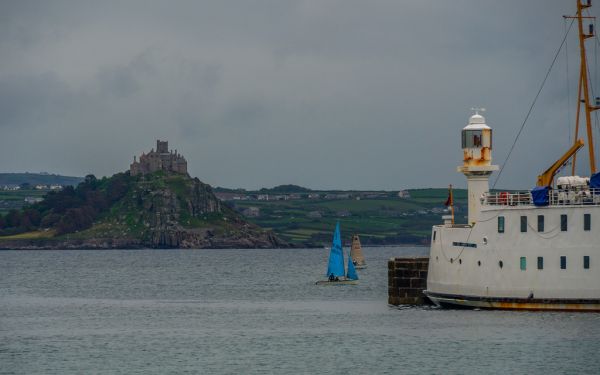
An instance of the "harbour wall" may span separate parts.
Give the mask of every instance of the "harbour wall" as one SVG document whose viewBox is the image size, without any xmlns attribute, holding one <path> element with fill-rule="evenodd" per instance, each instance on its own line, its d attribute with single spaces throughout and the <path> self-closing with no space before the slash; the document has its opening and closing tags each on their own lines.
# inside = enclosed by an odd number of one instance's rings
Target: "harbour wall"
<svg viewBox="0 0 600 375">
<path fill-rule="evenodd" d="M 403 304 L 412 305 L 418 305 L 431 304 L 430 300 L 422 293 L 427 287 L 427 278 L 429 259 L 428 257 L 405 257 L 401 258 L 391 258 L 388 262 L 388 303 L 392 305 L 399 305 Z"/>
</svg>

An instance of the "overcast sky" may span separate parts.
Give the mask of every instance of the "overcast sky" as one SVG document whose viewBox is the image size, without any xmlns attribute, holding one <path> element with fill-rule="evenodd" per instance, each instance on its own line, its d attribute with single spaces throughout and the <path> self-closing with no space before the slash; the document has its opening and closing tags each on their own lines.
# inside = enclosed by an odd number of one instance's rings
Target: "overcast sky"
<svg viewBox="0 0 600 375">
<path fill-rule="evenodd" d="M 104 177 L 128 169 L 134 156 L 155 147 L 156 139 L 165 140 L 187 158 L 189 173 L 214 186 L 256 188 L 291 183 L 318 189 L 395 189 L 423 187 L 465 186 L 465 178 L 455 170 L 461 162 L 460 133 L 475 106 L 485 107 L 487 122 L 494 130 L 494 163 L 502 164 L 561 41 L 567 24 L 561 15 L 574 13 L 575 0 L 452 0 L 424 0 L 205 1 L 0 1 L 0 172 L 39 171 L 81 176 L 91 173 Z M 508 188 L 534 187 L 537 175 L 568 149 L 575 111 L 577 66 L 576 33 L 568 41 L 569 57 L 562 53 L 497 186 Z M 589 41 L 589 61 L 595 62 L 595 41 Z"/>
</svg>

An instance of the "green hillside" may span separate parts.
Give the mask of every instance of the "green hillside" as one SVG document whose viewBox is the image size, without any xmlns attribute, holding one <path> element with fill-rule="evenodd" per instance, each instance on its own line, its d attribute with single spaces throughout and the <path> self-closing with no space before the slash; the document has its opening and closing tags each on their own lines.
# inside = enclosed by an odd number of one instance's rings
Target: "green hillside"
<svg viewBox="0 0 600 375">
<path fill-rule="evenodd" d="M 336 221 L 340 222 L 345 243 L 349 241 L 351 234 L 358 233 L 363 243 L 375 245 L 390 244 L 426 244 L 429 239 L 432 225 L 441 223 L 441 216 L 446 214 L 444 205 L 448 194 L 448 189 L 409 189 L 410 198 L 399 198 L 396 192 L 389 192 L 378 198 L 356 198 L 359 192 L 336 192 L 343 195 L 350 194 L 348 199 L 309 199 L 303 196 L 299 199 L 279 200 L 240 200 L 227 202 L 235 209 L 246 214 L 248 220 L 266 229 L 271 229 L 281 238 L 297 245 L 316 246 L 327 245 L 331 239 L 331 234 Z M 455 190 L 456 222 L 467 222 L 463 215 L 466 210 L 466 190 Z M 254 207 L 254 216 L 248 211 Z M 324 191 L 320 196 L 327 196 Z"/>
<path fill-rule="evenodd" d="M 83 177 L 62 176 L 62 175 L 42 173 L 0 173 L 0 186 L 9 185 L 14 185 L 29 184 L 34 186 L 37 185 L 50 185 L 75 186 L 83 181 Z"/>
<path fill-rule="evenodd" d="M 93 175 L 86 176 L 85 180 L 74 188 L 69 186 L 61 190 L 48 193 L 42 202 L 29 205 L 20 210 L 11 210 L 5 215 L 0 217 L 0 248 L 111 248 L 152 247 L 159 248 L 272 247 L 285 246 L 273 234 L 245 221 L 239 214 L 221 203 L 214 195 L 210 186 L 185 174 L 158 172 L 151 174 L 132 176 L 128 172 L 116 174 L 109 178 L 96 179 Z"/>
</svg>

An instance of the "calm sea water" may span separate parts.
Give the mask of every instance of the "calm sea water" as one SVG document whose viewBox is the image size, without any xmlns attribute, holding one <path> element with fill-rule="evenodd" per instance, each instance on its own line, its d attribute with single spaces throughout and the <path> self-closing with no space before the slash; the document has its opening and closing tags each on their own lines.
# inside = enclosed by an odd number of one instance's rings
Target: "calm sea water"
<svg viewBox="0 0 600 375">
<path fill-rule="evenodd" d="M 600 314 L 588 314 L 442 310 L 431 308 L 395 308 L 387 305 L 387 259 L 392 256 L 426 254 L 427 248 L 364 248 L 369 268 L 359 271 L 360 283 L 355 286 L 315 286 L 314 281 L 324 278 L 328 253 L 322 249 L 268 250 L 126 250 L 104 251 L 0 251 L 0 374 L 410 374 L 415 373 L 456 374 L 503 373 L 600 373 Z"/>
</svg>

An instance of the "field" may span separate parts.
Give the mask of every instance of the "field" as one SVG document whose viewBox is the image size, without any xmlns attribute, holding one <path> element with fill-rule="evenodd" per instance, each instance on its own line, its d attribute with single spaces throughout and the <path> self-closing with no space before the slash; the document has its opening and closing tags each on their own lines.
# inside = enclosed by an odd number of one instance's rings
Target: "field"
<svg viewBox="0 0 600 375">
<path fill-rule="evenodd" d="M 444 205 L 448 193 L 447 189 L 409 189 L 410 198 L 399 198 L 396 192 L 372 192 L 346 191 L 315 191 L 296 193 L 278 191 L 275 195 L 269 191 L 270 200 L 258 200 L 258 195 L 266 192 L 245 192 L 248 200 L 227 200 L 225 204 L 245 215 L 246 219 L 266 229 L 273 230 L 277 236 L 286 241 L 299 246 L 328 246 L 336 221 L 340 221 L 344 243 L 349 243 L 352 234 L 359 234 L 362 244 L 371 245 L 416 244 L 427 244 L 430 236 L 431 226 L 442 222 L 441 216 L 448 214 Z M 21 208 L 25 203 L 25 197 L 41 197 L 47 192 L 40 190 L 19 190 L 17 191 L 0 191 L 0 213 L 4 214 L 14 208 Z M 465 222 L 466 204 L 466 190 L 455 190 L 456 223 Z M 98 235 L 110 236 L 116 229 L 105 223 L 97 223 Z M 132 233 L 117 233 L 123 235 L 127 234 L 135 236 L 137 229 L 130 225 Z M 319 198 L 309 199 L 309 194 L 318 194 Z M 176 184 L 173 189 L 183 189 Z M 48 232 L 35 235 L 47 236 Z M 325 198 L 331 196 L 336 198 Z"/>
<path fill-rule="evenodd" d="M 271 229 L 281 238 L 298 245 L 315 246 L 326 246 L 331 241 L 331 237 L 336 221 L 340 222 L 344 242 L 349 243 L 351 234 L 359 234 L 362 243 L 375 245 L 396 244 L 426 244 L 429 239 L 432 225 L 441 223 L 441 216 L 446 214 L 444 203 L 447 198 L 447 189 L 418 189 L 409 191 L 411 198 L 399 198 L 394 194 L 388 193 L 386 197 L 371 199 L 308 199 L 265 201 L 254 200 L 227 202 L 237 210 L 247 214 L 246 219 L 264 228 Z M 457 207 L 456 222 L 464 222 L 463 208 L 466 207 L 466 191 L 458 189 L 455 193 L 455 203 Z M 252 217 L 247 212 L 250 207 L 258 208 L 258 216 Z"/>
<path fill-rule="evenodd" d="M 14 209 L 19 209 L 26 205 L 25 198 L 29 197 L 36 198 L 42 198 L 48 191 L 33 189 L 28 189 L 24 190 L 8 191 L 0 190 L 0 214 L 5 215 L 9 210 Z"/>
</svg>

